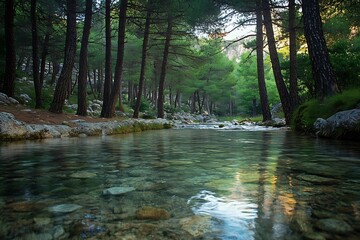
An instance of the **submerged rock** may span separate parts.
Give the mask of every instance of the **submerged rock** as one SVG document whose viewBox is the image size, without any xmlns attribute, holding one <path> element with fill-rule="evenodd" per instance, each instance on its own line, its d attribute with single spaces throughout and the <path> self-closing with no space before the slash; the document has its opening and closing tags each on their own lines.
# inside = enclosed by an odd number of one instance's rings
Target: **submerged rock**
<svg viewBox="0 0 360 240">
<path fill-rule="evenodd" d="M 77 210 L 82 208 L 82 206 L 75 204 L 59 204 L 61 205 L 56 205 L 48 208 L 49 211 L 55 213 L 69 213 Z"/>
<path fill-rule="evenodd" d="M 113 187 L 111 188 L 110 188 L 103 190 L 103 195 L 119 195 L 129 192 L 133 191 L 136 189 L 133 187 Z"/>
<path fill-rule="evenodd" d="M 159 220 L 163 220 L 168 219 L 171 217 L 169 212 L 163 209 L 150 206 L 144 206 L 136 211 L 136 218 L 142 220 L 146 219 Z"/>
<path fill-rule="evenodd" d="M 181 219 L 180 222 L 181 228 L 189 233 L 194 237 L 200 237 L 207 233 L 211 231 L 211 218 L 213 217 L 206 215 L 194 215 L 194 216 Z"/>
<path fill-rule="evenodd" d="M 349 224 L 342 220 L 338 219 L 330 218 L 326 218 L 328 219 L 322 219 L 318 221 L 317 220 L 316 227 L 318 228 L 325 231 L 337 234 L 344 234 L 349 233 L 353 231 L 353 229 Z"/>
<path fill-rule="evenodd" d="M 97 176 L 97 174 L 89 172 L 82 171 L 84 172 L 76 172 L 70 175 L 70 177 L 75 178 L 83 179 L 92 178 Z"/>
</svg>

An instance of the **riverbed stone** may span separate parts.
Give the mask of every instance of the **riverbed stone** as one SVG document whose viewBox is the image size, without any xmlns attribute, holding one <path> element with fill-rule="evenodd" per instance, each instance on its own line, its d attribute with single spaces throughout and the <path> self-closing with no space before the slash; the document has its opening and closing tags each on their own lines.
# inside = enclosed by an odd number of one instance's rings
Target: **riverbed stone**
<svg viewBox="0 0 360 240">
<path fill-rule="evenodd" d="M 194 216 L 181 219 L 180 218 L 180 222 L 181 228 L 189 233 L 194 237 L 200 237 L 207 233 L 211 231 L 211 221 L 212 217 L 208 215 L 194 215 Z"/>
<path fill-rule="evenodd" d="M 171 216 L 169 212 L 164 209 L 154 207 L 150 206 L 144 206 L 136 211 L 136 218 L 140 220 L 149 219 L 156 220 L 160 220 L 169 219 Z"/>
<path fill-rule="evenodd" d="M 353 228 L 346 222 L 340 219 L 330 218 L 326 218 L 328 219 L 321 219 L 316 222 L 316 227 L 322 230 L 333 233 L 338 234 L 345 234 L 349 233 L 353 231 Z"/>
<path fill-rule="evenodd" d="M 34 221 L 35 225 L 40 226 L 45 226 L 50 224 L 51 220 L 50 218 L 46 217 L 38 217 L 34 218 Z"/>
<path fill-rule="evenodd" d="M 75 204 L 60 204 L 48 208 L 49 211 L 55 213 L 68 213 L 73 212 L 77 210 L 82 208 L 82 206 Z"/>
<path fill-rule="evenodd" d="M 96 177 L 98 175 L 95 173 L 88 172 L 84 171 L 80 171 L 82 172 L 76 172 L 70 175 L 70 177 L 75 178 L 84 179 Z"/>
<path fill-rule="evenodd" d="M 134 187 L 125 187 L 119 186 L 121 187 L 113 187 L 103 190 L 103 195 L 119 195 L 123 194 L 136 190 Z"/>
</svg>

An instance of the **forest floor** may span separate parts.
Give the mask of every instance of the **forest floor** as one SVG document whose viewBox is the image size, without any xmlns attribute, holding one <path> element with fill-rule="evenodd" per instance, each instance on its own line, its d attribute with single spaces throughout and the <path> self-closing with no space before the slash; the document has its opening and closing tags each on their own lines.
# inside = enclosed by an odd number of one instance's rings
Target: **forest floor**
<svg viewBox="0 0 360 240">
<path fill-rule="evenodd" d="M 28 124 L 40 124 L 61 125 L 65 121 L 78 120 L 80 119 L 86 122 L 104 122 L 118 120 L 122 119 L 114 118 L 109 119 L 107 118 L 94 117 L 86 116 L 86 117 L 73 114 L 69 114 L 65 113 L 59 114 L 52 113 L 47 110 L 43 109 L 33 109 L 26 106 L 18 105 L 0 105 L 0 112 L 6 112 L 10 113 L 14 115 L 16 119 L 24 122 Z"/>
</svg>

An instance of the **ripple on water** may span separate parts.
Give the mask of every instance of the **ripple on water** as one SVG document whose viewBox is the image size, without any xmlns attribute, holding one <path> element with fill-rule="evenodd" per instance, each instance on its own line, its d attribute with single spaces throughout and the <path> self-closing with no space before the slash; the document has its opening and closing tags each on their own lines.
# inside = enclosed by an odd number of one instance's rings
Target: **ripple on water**
<svg viewBox="0 0 360 240">
<path fill-rule="evenodd" d="M 224 197 L 219 198 L 215 196 L 215 193 L 209 191 L 203 190 L 196 195 L 192 197 L 188 200 L 188 204 L 193 205 L 192 209 L 195 214 L 204 215 L 209 215 L 211 216 L 220 222 L 219 230 L 223 233 L 221 237 L 225 239 L 254 239 L 255 220 L 257 216 L 257 204 L 251 202 L 247 199 L 235 200 Z"/>
</svg>

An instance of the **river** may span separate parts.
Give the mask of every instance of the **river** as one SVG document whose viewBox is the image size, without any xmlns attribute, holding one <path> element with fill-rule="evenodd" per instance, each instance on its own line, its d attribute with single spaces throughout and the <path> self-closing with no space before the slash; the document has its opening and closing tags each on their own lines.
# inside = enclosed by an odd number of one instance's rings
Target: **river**
<svg viewBox="0 0 360 240">
<path fill-rule="evenodd" d="M 43 140 L 18 143 L 0 143 L 0 239 L 200 239 L 359 239 L 360 232 L 360 143 L 319 139 L 297 135 L 287 130 L 265 131 L 248 131 L 204 129 L 172 129 L 113 136 Z"/>
</svg>

